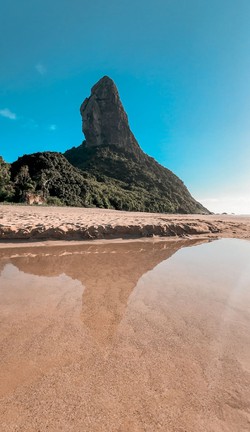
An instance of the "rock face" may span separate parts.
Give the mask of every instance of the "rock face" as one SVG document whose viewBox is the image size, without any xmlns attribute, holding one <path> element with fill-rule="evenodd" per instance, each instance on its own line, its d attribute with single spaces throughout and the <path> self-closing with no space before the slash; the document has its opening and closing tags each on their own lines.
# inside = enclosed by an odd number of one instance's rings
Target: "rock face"
<svg viewBox="0 0 250 432">
<path fill-rule="evenodd" d="M 92 87 L 90 97 L 85 99 L 80 108 L 80 112 L 82 117 L 82 129 L 86 139 L 86 147 L 107 146 L 115 146 L 129 152 L 129 151 L 137 153 L 141 150 L 133 134 L 130 129 L 127 115 L 122 105 L 117 88 L 113 81 L 109 77 L 105 76 Z"/>
</svg>

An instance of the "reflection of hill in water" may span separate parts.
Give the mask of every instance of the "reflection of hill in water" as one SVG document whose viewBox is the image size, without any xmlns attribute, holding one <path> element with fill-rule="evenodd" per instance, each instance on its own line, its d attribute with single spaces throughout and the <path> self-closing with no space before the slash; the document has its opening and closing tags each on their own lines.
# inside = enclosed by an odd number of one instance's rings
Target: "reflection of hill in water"
<svg viewBox="0 0 250 432">
<path fill-rule="evenodd" d="M 97 341 L 105 343 L 112 339 L 125 312 L 128 299 L 137 283 L 142 276 L 161 262 L 169 258 L 182 247 L 198 244 L 202 241 L 184 240 L 186 241 L 148 242 L 137 242 L 68 246 L 36 247 L 0 250 L 0 270 L 5 262 L 10 262 L 25 273 L 48 277 L 57 276 L 64 273 L 72 278 L 80 281 L 85 287 L 82 299 L 82 320 Z"/>
</svg>

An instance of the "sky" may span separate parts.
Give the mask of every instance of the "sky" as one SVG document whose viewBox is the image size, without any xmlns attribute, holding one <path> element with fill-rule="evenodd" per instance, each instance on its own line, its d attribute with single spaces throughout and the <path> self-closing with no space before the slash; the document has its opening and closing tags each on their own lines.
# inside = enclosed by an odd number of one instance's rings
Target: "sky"
<svg viewBox="0 0 250 432">
<path fill-rule="evenodd" d="M 132 129 L 142 149 L 176 174 L 182 179 L 194 197 L 214 212 L 250 213 L 250 0 L 100 0 L 91 1 L 81 0 L 0 0 L 0 154 L 10 163 L 24 154 L 48 150 L 62 152 L 83 142 L 79 108 L 85 97 L 89 96 L 91 87 L 104 75 L 110 76 L 116 83 Z"/>
</svg>

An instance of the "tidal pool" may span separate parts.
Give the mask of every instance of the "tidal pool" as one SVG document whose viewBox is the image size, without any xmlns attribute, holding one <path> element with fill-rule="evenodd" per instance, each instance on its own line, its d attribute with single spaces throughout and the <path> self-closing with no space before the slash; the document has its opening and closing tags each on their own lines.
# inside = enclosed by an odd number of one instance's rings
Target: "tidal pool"
<svg viewBox="0 0 250 432">
<path fill-rule="evenodd" d="M 175 432 L 242 432 L 250 430 L 250 242 L 236 239 L 224 239 L 204 243 L 200 241 L 132 242 L 66 246 L 8 248 L 0 250 L 0 422 L 2 431 L 39 432 L 49 431 L 82 432 L 116 431 L 127 432 L 153 431 Z"/>
</svg>

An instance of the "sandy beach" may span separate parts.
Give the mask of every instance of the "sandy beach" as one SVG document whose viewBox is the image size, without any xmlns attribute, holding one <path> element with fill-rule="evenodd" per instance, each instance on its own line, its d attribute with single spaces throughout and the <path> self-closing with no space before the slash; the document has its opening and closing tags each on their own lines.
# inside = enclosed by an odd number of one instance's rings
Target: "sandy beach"
<svg viewBox="0 0 250 432">
<path fill-rule="evenodd" d="M 250 239 L 250 217 L 229 215 L 177 215 L 142 213 L 86 208 L 1 205 L 0 210 L 0 284 L 1 322 L 0 349 L 1 363 L 0 420 L 6 432 L 60 431 L 149 431 L 194 432 L 247 431 L 249 424 L 249 274 L 248 269 L 249 243 L 240 239 Z"/>
<path fill-rule="evenodd" d="M 250 238 L 250 216 L 220 215 L 180 215 L 149 213 L 129 212 L 103 209 L 63 207 L 33 206 L 0 205 L 0 241 L 5 242 L 16 240 L 38 241 L 45 240 L 83 240 L 127 238 L 164 237 L 189 237 L 193 238 L 202 236 L 208 238 L 222 237 L 239 238 Z"/>
</svg>

